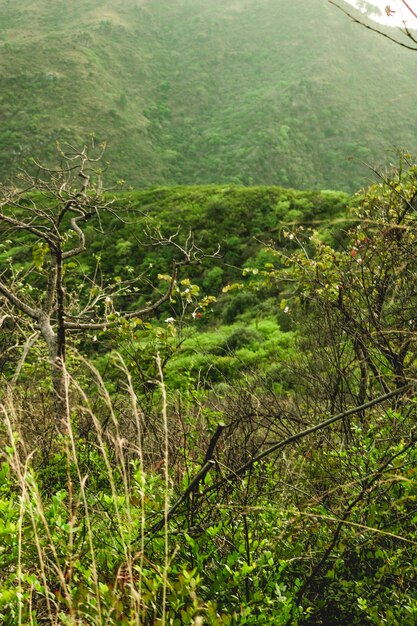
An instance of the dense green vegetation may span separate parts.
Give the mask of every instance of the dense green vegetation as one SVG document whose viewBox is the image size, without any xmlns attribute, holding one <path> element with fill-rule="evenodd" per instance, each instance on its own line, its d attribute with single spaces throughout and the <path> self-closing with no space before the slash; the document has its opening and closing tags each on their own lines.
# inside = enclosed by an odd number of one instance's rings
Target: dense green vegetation
<svg viewBox="0 0 417 626">
<path fill-rule="evenodd" d="M 417 163 L 400 145 L 415 149 L 415 58 L 381 37 L 371 37 L 325 0 L 87 0 L 67 1 L 0 0 L 0 543 L 0 624 L 7 626 L 329 626 L 414 626 L 417 622 L 417 286 Z M 417 44 L 412 33 L 405 31 L 404 40 Z"/>
<path fill-rule="evenodd" d="M 159 229 L 167 238 L 180 227 L 179 236 L 180 241 L 186 240 L 191 230 L 196 245 L 209 255 L 219 250 L 219 257 L 215 259 L 208 257 L 186 271 L 208 293 L 214 290 L 218 293 L 223 286 L 239 278 L 245 263 L 259 264 L 268 261 L 263 250 L 282 225 L 305 221 L 328 222 L 329 218 L 336 220 L 343 217 L 350 200 L 348 195 L 342 192 L 324 191 L 320 192 L 300 191 L 275 187 L 205 186 L 158 188 L 152 190 L 117 193 L 115 204 L 118 213 L 126 223 L 103 216 L 104 236 L 98 238 L 93 231 L 90 236 L 92 250 L 100 255 L 103 273 L 110 275 L 115 273 L 127 278 L 131 262 L 142 270 L 147 270 L 149 277 L 156 279 L 158 274 L 168 270 L 172 255 L 168 247 L 162 250 L 155 246 L 145 245 L 143 233 L 146 229 Z M 90 254 L 84 262 L 93 262 Z"/>
<path fill-rule="evenodd" d="M 25 158 L 35 154 L 44 160 L 52 159 L 55 140 L 82 145 L 92 134 L 98 142 L 107 141 L 110 165 L 107 182 L 123 178 L 133 186 L 222 183 L 281 185 L 305 189 L 342 189 L 351 193 L 367 182 L 370 173 L 363 162 L 385 164 L 394 145 L 415 149 L 416 59 L 382 38 L 370 36 L 324 0 L 289 2 L 285 0 L 126 0 L 115 2 L 88 0 L 76 3 L 2 0 L 0 7 L 0 125 L 2 136 L 0 148 L 0 180 L 14 173 Z"/>
<path fill-rule="evenodd" d="M 223 186 L 166 188 L 116 195 L 112 204 L 92 171 L 88 182 L 75 171 L 39 175 L 30 194 L 4 188 L 0 224 L 2 232 L 1 323 L 0 618 L 3 624 L 186 625 L 259 624 L 414 625 L 417 616 L 416 565 L 417 560 L 415 383 L 416 355 L 416 231 L 417 167 L 406 154 L 399 165 L 366 191 L 352 198 L 337 192 L 304 192 L 278 188 Z M 64 399 L 57 403 L 56 369 L 38 310 L 48 317 L 52 334 L 65 330 Z M 85 174 L 87 165 L 82 152 L 77 161 Z"/>
</svg>

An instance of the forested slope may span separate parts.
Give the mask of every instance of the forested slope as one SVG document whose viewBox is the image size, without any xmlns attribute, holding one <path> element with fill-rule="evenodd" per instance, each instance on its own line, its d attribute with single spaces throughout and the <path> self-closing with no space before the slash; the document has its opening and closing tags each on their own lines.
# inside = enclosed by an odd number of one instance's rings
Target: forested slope
<svg viewBox="0 0 417 626">
<path fill-rule="evenodd" d="M 370 171 L 361 161 L 387 165 L 398 145 L 415 148 L 416 59 L 350 23 L 325 0 L 54 0 L 0 0 L 0 551 L 0 623 L 6 626 L 260 626 L 382 626 L 414 626 L 417 622 L 417 254 L 417 163 L 409 151 L 401 151 L 394 164 Z M 357 192 L 371 172 L 378 181 Z M 107 140 L 106 164 L 99 146 Z"/>
<path fill-rule="evenodd" d="M 241 1 L 161 0 L 110 2 L 99 0 L 47 4 L 33 0 L 17 2 L 0 2 L 1 85 L 0 114 L 1 123 L 0 176 L 5 179 L 29 156 L 52 157 L 54 140 L 82 144 L 93 134 L 97 142 L 108 141 L 109 180 L 124 179 L 131 185 L 210 183 L 277 184 L 302 188 L 358 189 L 370 175 L 362 161 L 378 164 L 390 160 L 386 153 L 398 146 L 415 148 L 416 61 L 413 56 L 353 24 L 325 0 L 290 3 L 283 0 Z"/>
</svg>

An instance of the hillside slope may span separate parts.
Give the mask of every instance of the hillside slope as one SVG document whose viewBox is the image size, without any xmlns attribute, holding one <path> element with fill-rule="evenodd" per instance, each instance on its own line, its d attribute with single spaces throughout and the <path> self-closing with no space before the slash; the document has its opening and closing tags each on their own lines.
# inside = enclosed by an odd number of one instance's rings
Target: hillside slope
<svg viewBox="0 0 417 626">
<path fill-rule="evenodd" d="M 370 174 L 362 162 L 385 163 L 387 151 L 401 145 L 411 150 L 417 148 L 415 135 L 417 83 L 417 57 L 356 26 L 324 0 L 289 3 L 284 0 L 117 0 L 75 0 L 70 3 L 58 0 L 49 5 L 38 0 L 0 1 L 0 133 L 0 178 L 5 178 L 29 156 L 52 157 L 55 140 L 83 143 L 92 135 L 100 142 L 108 142 L 109 180 L 123 178 L 133 186 L 226 182 L 287 185 L 302 188 L 337 188 L 351 191 L 364 183 Z"/>
</svg>

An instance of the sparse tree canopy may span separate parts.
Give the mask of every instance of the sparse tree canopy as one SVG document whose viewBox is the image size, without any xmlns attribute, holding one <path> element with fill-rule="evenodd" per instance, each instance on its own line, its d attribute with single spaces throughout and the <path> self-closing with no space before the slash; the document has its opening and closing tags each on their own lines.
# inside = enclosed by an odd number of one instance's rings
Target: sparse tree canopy
<svg viewBox="0 0 417 626">
<path fill-rule="evenodd" d="M 26 253 L 19 270 L 11 263 L 2 273 L 0 279 L 1 309 L 1 322 L 11 319 L 25 326 L 24 334 L 28 337 L 41 336 L 47 347 L 57 405 L 57 412 L 62 418 L 65 413 L 65 390 L 63 366 L 65 362 L 67 337 L 72 334 L 106 329 L 117 324 L 119 320 L 149 316 L 172 296 L 180 266 L 197 260 L 202 252 L 194 245 L 191 235 L 182 246 L 176 241 L 177 233 L 165 239 L 159 232 L 152 239 L 152 245 L 169 245 L 175 248 L 181 259 L 174 261 L 166 289 L 142 307 L 126 311 L 118 304 L 120 297 L 131 289 L 134 281 L 109 286 L 109 281 L 102 277 L 98 265 L 92 276 L 84 275 L 76 280 L 72 278 L 74 271 L 81 268 L 80 256 L 89 251 L 85 232 L 86 224 L 93 221 L 98 237 L 102 231 L 101 220 L 107 212 L 122 220 L 113 207 L 113 201 L 104 192 L 99 164 L 102 153 L 92 158 L 87 148 L 80 150 L 70 148 L 65 152 L 60 150 L 61 163 L 55 170 L 35 162 L 36 174 L 21 173 L 20 178 L 21 188 L 1 186 L 0 213 L 0 227 L 5 238 L 20 244 L 19 253 L 31 247 L 32 259 L 28 264 Z"/>
</svg>

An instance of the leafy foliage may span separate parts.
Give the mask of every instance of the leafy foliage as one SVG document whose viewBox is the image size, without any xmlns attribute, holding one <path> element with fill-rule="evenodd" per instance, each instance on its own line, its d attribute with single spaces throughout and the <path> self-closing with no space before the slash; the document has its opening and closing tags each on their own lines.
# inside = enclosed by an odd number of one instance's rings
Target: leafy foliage
<svg viewBox="0 0 417 626">
<path fill-rule="evenodd" d="M 50 425 L 50 396 L 43 356 L 35 347 L 26 358 L 16 359 L 17 377 L 10 363 L 2 372 L 0 503 L 0 618 L 4 624 L 145 624 L 316 625 L 415 624 L 417 611 L 416 562 L 417 558 L 415 348 L 414 299 L 417 168 L 409 155 L 404 156 L 399 169 L 387 172 L 376 185 L 357 195 L 348 213 L 340 214 L 348 199 L 337 194 L 301 194 L 280 189 L 155 190 L 118 198 L 138 211 L 148 207 L 148 223 L 169 229 L 181 211 L 195 229 L 205 224 L 204 243 L 227 237 L 235 261 L 222 264 L 215 259 L 178 283 L 179 299 L 193 306 L 194 316 L 176 315 L 147 322 L 126 319 L 95 338 L 84 337 L 68 356 L 66 386 L 67 431 L 58 435 Z M 112 230 L 113 250 L 136 255 L 136 228 L 143 233 L 143 221 Z M 15 268 L 43 266 L 43 248 L 20 246 Z M 226 290 L 204 308 L 197 302 L 205 283 L 219 290 L 227 281 Z M 17 329 L 6 327 L 5 344 L 10 354 L 23 354 Z M 148 257 L 142 246 L 137 271 L 158 262 L 152 246 Z M 109 243 L 100 262 L 110 274 Z M 172 260 L 162 249 L 160 273 Z M 84 258 L 82 271 L 88 271 L 92 259 Z M 102 225 L 114 228 L 111 218 Z"/>
<path fill-rule="evenodd" d="M 123 179 L 135 186 L 214 183 L 277 184 L 299 188 L 335 188 L 353 192 L 367 182 L 369 174 L 363 162 L 386 163 L 387 151 L 400 144 L 415 149 L 414 119 L 416 94 L 414 58 L 381 38 L 369 36 L 324 0 L 298 3 L 283 0 L 245 1 L 159 0 L 151 2 L 94 0 L 74 0 L 69 7 L 59 0 L 48 6 L 38 0 L 22 0 L 18 3 L 4 0 L 0 6 L 2 56 L 0 78 L 0 111 L 2 142 L 0 149 L 0 180 L 12 174 L 33 153 L 44 161 L 52 161 L 55 140 L 81 145 L 93 134 L 96 142 L 108 142 L 109 176 L 113 182 Z"/>
</svg>

